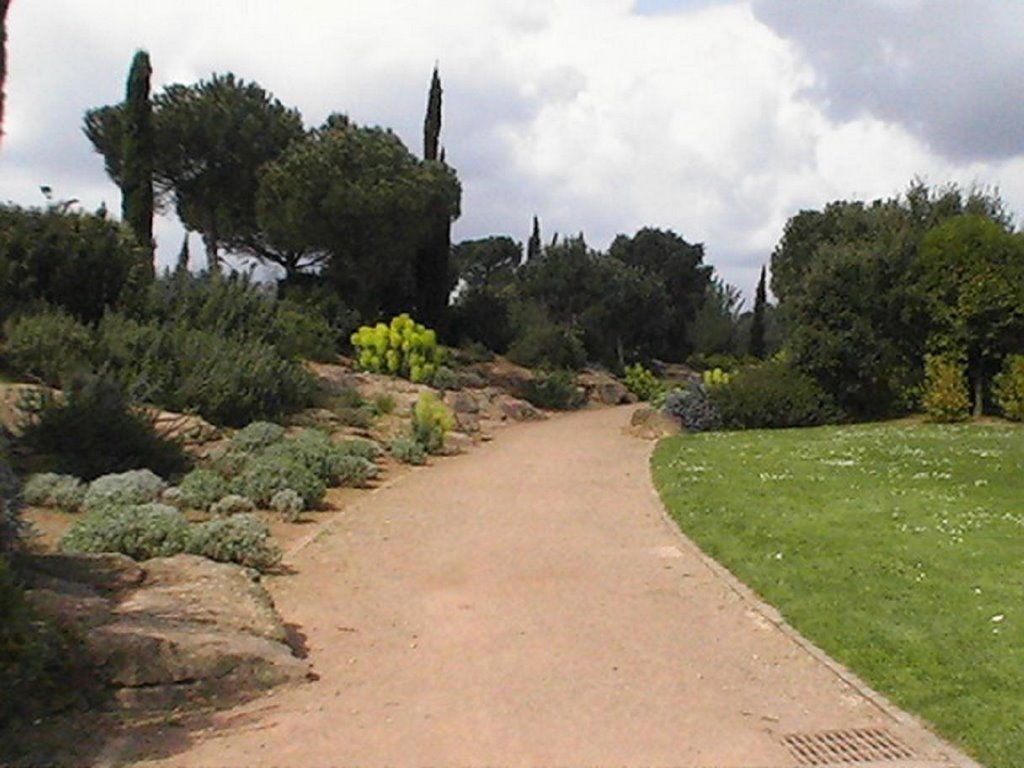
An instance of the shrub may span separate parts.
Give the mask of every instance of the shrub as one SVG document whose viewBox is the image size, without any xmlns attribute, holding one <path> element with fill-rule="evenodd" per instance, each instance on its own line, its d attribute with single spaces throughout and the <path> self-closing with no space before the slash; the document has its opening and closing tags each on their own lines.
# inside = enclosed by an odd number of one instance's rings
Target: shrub
<svg viewBox="0 0 1024 768">
<path fill-rule="evenodd" d="M 1011 355 L 1005 361 L 1002 371 L 995 377 L 994 386 L 994 397 L 997 404 L 1006 418 L 1016 421 L 1024 421 L 1024 355 Z"/>
<path fill-rule="evenodd" d="M 554 410 L 569 410 L 581 407 L 584 402 L 584 397 L 577 388 L 575 375 L 569 371 L 561 370 L 549 372 L 540 372 L 534 378 L 526 384 L 523 394 L 525 399 L 537 407 Z"/>
<path fill-rule="evenodd" d="M 397 438 L 390 443 L 389 448 L 390 454 L 397 460 L 403 463 L 414 465 L 422 465 L 426 463 L 426 452 L 423 446 L 415 440 L 407 438 Z"/>
<path fill-rule="evenodd" d="M 14 472 L 5 461 L 0 460 L 0 563 L 8 555 L 17 550 L 29 528 L 21 516 L 22 506 L 21 484 Z"/>
<path fill-rule="evenodd" d="M 721 416 L 722 424 L 727 429 L 751 429 L 811 426 L 835 422 L 841 415 L 832 397 L 823 390 L 814 379 L 782 361 L 770 361 L 757 366 L 745 368 L 736 373 L 725 383 L 716 385 L 708 391 Z"/>
<path fill-rule="evenodd" d="M 251 513 L 256 509 L 253 501 L 246 497 L 234 494 L 227 494 L 218 500 L 210 506 L 210 512 L 217 517 L 229 517 L 241 514 Z"/>
<path fill-rule="evenodd" d="M 438 453 L 443 449 L 445 436 L 454 426 L 455 422 L 454 417 L 449 408 L 432 393 L 422 391 L 414 408 L 411 428 L 413 439 L 421 445 L 428 453 Z"/>
<path fill-rule="evenodd" d="M 239 514 L 235 516 L 212 520 L 192 526 L 188 536 L 185 551 L 217 561 L 234 563 L 261 571 L 266 571 L 275 567 L 282 558 L 282 551 L 272 540 L 267 526 L 253 514 Z"/>
<path fill-rule="evenodd" d="M 288 301 L 277 303 L 275 329 L 273 342 L 280 354 L 286 358 L 295 359 L 306 359 L 324 362 L 331 362 L 336 358 L 335 331 L 320 312 L 314 307 L 301 305 Z"/>
<path fill-rule="evenodd" d="M 721 416 L 717 408 L 702 385 L 692 383 L 688 388 L 674 390 L 668 393 L 665 402 L 664 411 L 679 420 L 682 426 L 688 431 L 694 432 L 711 431 L 721 427 Z"/>
<path fill-rule="evenodd" d="M 25 502 L 33 506 L 46 507 L 55 507 L 67 512 L 77 512 L 83 505 L 87 490 L 87 486 L 77 477 L 52 473 L 39 473 L 31 476 L 24 485 L 23 494 Z"/>
<path fill-rule="evenodd" d="M 285 489 L 274 494 L 270 503 L 270 508 L 275 511 L 281 514 L 284 520 L 288 522 L 296 522 L 300 517 L 305 508 L 304 502 L 301 496 L 296 492 L 290 489 Z"/>
<path fill-rule="evenodd" d="M 652 372 L 639 363 L 625 367 L 625 386 L 642 401 L 653 401 L 664 389 L 663 385 Z"/>
<path fill-rule="evenodd" d="M 440 390 L 457 390 L 461 388 L 460 380 L 456 373 L 450 368 L 446 366 L 440 366 L 435 373 L 431 385 Z"/>
<path fill-rule="evenodd" d="M 377 459 L 380 455 L 381 451 L 378 445 L 372 441 L 358 438 L 344 440 L 336 444 L 336 449 L 344 454 L 363 458 L 371 462 Z"/>
<path fill-rule="evenodd" d="M 925 360 L 925 378 L 922 404 L 929 419 L 934 422 L 947 423 L 963 421 L 969 417 L 970 409 L 970 398 L 968 390 L 964 363 L 956 357 L 939 355 L 926 355 Z"/>
<path fill-rule="evenodd" d="M 286 431 L 284 427 L 274 423 L 263 421 L 258 421 L 249 424 L 234 434 L 230 441 L 230 450 L 242 453 L 256 453 L 275 443 L 282 441 L 285 437 Z"/>
<path fill-rule="evenodd" d="M 175 555 L 184 551 L 189 538 L 189 525 L 178 509 L 162 504 L 133 505 L 105 507 L 91 512 L 74 524 L 60 542 L 60 549 L 71 552 L 118 552 L 138 560 Z"/>
<path fill-rule="evenodd" d="M 342 444 L 334 445 L 327 434 L 318 430 L 311 429 L 302 431 L 296 438 L 282 442 L 268 449 L 265 455 L 268 460 L 279 460 L 283 462 L 297 461 L 314 473 L 327 486 L 349 485 L 354 486 L 362 485 L 377 475 L 377 467 L 367 456 L 376 456 L 376 446 L 368 441 L 349 441 L 350 445 Z M 370 449 L 363 446 L 372 446 L 372 455 Z"/>
<path fill-rule="evenodd" d="M 156 432 L 151 415 L 131 407 L 118 385 L 107 377 L 91 377 L 73 382 L 61 400 L 46 392 L 27 393 L 22 405 L 27 415 L 20 439 L 21 445 L 30 452 L 40 455 L 48 469 L 89 480 L 106 474 L 147 467 L 161 475 L 176 474 L 188 465 L 179 442 Z"/>
<path fill-rule="evenodd" d="M 256 457 L 247 462 L 243 470 L 232 482 L 231 486 L 234 493 L 249 498 L 259 507 L 266 508 L 276 492 L 287 489 L 293 490 L 300 494 L 308 508 L 315 508 L 323 498 L 326 488 L 325 483 L 296 456 L 284 452 L 272 453 L 268 452 Z"/>
<path fill-rule="evenodd" d="M 386 415 L 392 413 L 398 405 L 394 397 L 389 393 L 380 393 L 375 396 L 372 404 L 377 414 L 382 415 Z"/>
<path fill-rule="evenodd" d="M 444 349 L 438 346 L 435 332 L 416 322 L 407 314 L 402 314 L 392 319 L 390 325 L 380 323 L 375 326 L 364 326 L 352 334 L 351 341 L 357 352 L 359 367 L 364 370 L 404 377 L 416 383 L 430 383 L 444 358 Z"/>
<path fill-rule="evenodd" d="M 61 309 L 49 309 L 37 314 L 27 315 L 8 321 L 5 327 L 4 357 L 11 368 L 19 374 L 53 387 L 61 387 L 74 375 L 91 371 L 95 344 L 90 330 Z"/>
<path fill-rule="evenodd" d="M 706 370 L 702 373 L 702 378 L 704 386 L 708 388 L 724 385 L 729 383 L 735 375 L 735 372 L 729 372 L 717 367 L 712 369 Z"/>
<path fill-rule="evenodd" d="M 83 500 L 82 507 L 88 512 L 100 511 L 104 509 L 121 506 L 146 504 L 156 501 L 166 486 L 162 479 L 149 470 L 134 470 L 126 472 L 101 476 L 90 483 Z"/>
<path fill-rule="evenodd" d="M 221 474 L 212 470 L 200 468 L 192 471 L 185 475 L 178 487 L 179 493 L 178 500 L 184 507 L 200 510 L 208 510 L 212 505 L 228 495 L 230 489 L 228 480 Z"/>
<path fill-rule="evenodd" d="M 534 368 L 578 370 L 582 368 L 586 360 L 586 353 L 583 343 L 576 333 L 549 322 L 530 323 L 512 344 L 508 352 L 509 359 L 521 365 Z"/>
</svg>

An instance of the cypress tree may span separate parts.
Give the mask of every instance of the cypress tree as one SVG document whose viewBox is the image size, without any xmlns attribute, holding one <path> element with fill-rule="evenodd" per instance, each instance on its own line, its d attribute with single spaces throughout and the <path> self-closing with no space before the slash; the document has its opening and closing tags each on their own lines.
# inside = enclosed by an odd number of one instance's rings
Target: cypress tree
<svg viewBox="0 0 1024 768">
<path fill-rule="evenodd" d="M 6 41 L 7 37 L 6 28 L 6 18 L 11 0 L 0 0 L 0 140 L 2 140 L 3 132 L 2 128 L 3 124 L 4 108 L 4 88 L 6 77 Z"/>
<path fill-rule="evenodd" d="M 527 262 L 531 261 L 540 255 L 541 251 L 541 237 L 538 217 L 535 215 L 533 218 L 533 227 L 531 235 L 528 241 L 526 258 Z"/>
<path fill-rule="evenodd" d="M 190 249 L 189 235 L 186 231 L 179 254 L 176 267 L 176 273 L 186 273 L 189 271 Z"/>
<path fill-rule="evenodd" d="M 749 352 L 754 358 L 763 359 L 766 353 L 765 332 L 766 281 L 766 268 L 762 266 L 759 282 L 756 291 L 755 303 L 750 331 Z"/>
<path fill-rule="evenodd" d="M 148 254 L 149 268 L 152 273 L 154 193 L 153 188 L 153 170 L 154 140 L 152 120 L 152 107 L 150 99 L 150 80 L 152 72 L 148 53 L 140 50 L 134 55 L 127 83 L 122 150 L 122 219 L 132 230 Z"/>
<path fill-rule="evenodd" d="M 438 160 L 441 126 L 442 89 L 437 64 L 432 75 L 424 124 L 424 160 Z"/>
</svg>

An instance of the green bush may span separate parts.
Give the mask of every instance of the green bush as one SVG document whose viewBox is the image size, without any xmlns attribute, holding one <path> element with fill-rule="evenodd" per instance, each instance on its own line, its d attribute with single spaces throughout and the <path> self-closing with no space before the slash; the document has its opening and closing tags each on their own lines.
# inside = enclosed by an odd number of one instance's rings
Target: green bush
<svg viewBox="0 0 1024 768">
<path fill-rule="evenodd" d="M 444 390 L 453 391 L 461 388 L 461 383 L 457 374 L 450 368 L 446 366 L 440 366 L 434 375 L 432 382 L 432 386 L 440 390 Z"/>
<path fill-rule="evenodd" d="M 926 355 L 925 360 L 925 378 L 922 404 L 930 421 L 942 423 L 965 421 L 970 415 L 970 398 L 967 385 L 966 368 L 962 360 L 952 356 L 934 355 Z"/>
<path fill-rule="evenodd" d="M 576 333 L 549 322 L 530 323 L 508 349 L 508 358 L 514 362 L 527 367 L 551 369 L 580 370 L 586 362 L 586 352 L 582 341 Z"/>
<path fill-rule="evenodd" d="M 372 441 L 358 438 L 344 440 L 336 444 L 336 449 L 344 454 L 359 457 L 367 460 L 373 462 L 381 455 L 381 451 L 378 445 Z"/>
<path fill-rule="evenodd" d="M 272 541 L 267 526 L 255 515 L 245 513 L 193 525 L 189 532 L 185 549 L 188 553 L 200 555 L 216 561 L 234 563 L 261 571 L 267 571 L 278 565 L 282 557 L 281 549 Z"/>
<path fill-rule="evenodd" d="M 275 346 L 282 356 L 291 359 L 304 359 L 325 362 L 335 361 L 337 355 L 335 331 L 320 312 L 312 306 L 301 305 L 288 301 L 278 302 L 276 317 L 276 329 L 273 340 Z"/>
<path fill-rule="evenodd" d="M 326 433 L 312 429 L 302 431 L 293 439 L 274 445 L 265 452 L 264 457 L 269 461 L 278 460 L 283 463 L 298 462 L 315 474 L 326 486 L 361 486 L 377 475 L 377 466 L 365 456 L 370 452 L 364 445 L 374 445 L 368 441 L 349 441 L 356 445 L 334 444 Z"/>
<path fill-rule="evenodd" d="M 212 504 L 209 511 L 216 517 L 229 517 L 241 514 L 251 513 L 255 511 L 255 504 L 249 498 L 235 494 L 227 494 Z"/>
<path fill-rule="evenodd" d="M 130 406 L 118 385 L 103 376 L 74 381 L 61 400 L 47 392 L 28 393 L 22 404 L 27 416 L 19 441 L 22 449 L 39 456 L 47 469 L 89 480 L 106 474 L 147 467 L 160 475 L 168 476 L 186 469 L 187 460 L 178 442 L 156 431 L 151 416 Z"/>
<path fill-rule="evenodd" d="M 994 397 L 997 404 L 1006 418 L 1016 421 L 1024 421 L 1024 355 L 1011 355 L 1005 361 L 1002 371 L 995 377 L 994 386 Z"/>
<path fill-rule="evenodd" d="M 243 454 L 256 453 L 275 443 L 281 442 L 285 438 L 286 432 L 284 427 L 274 423 L 262 421 L 258 421 L 249 424 L 235 433 L 230 440 L 230 449 Z"/>
<path fill-rule="evenodd" d="M 725 383 L 709 388 L 710 396 L 720 412 L 723 426 L 728 429 L 752 429 L 812 426 L 836 422 L 842 416 L 834 401 L 813 379 L 782 361 L 771 361 L 738 371 Z"/>
<path fill-rule="evenodd" d="M 363 370 L 408 378 L 415 383 L 430 383 L 444 358 L 444 349 L 437 344 L 436 332 L 414 321 L 408 314 L 402 314 L 392 319 L 390 326 L 380 322 L 375 326 L 364 326 L 352 334 L 351 341 L 356 350 L 359 367 Z"/>
<path fill-rule="evenodd" d="M 397 438 L 390 443 L 389 448 L 390 454 L 397 460 L 403 463 L 414 465 L 422 465 L 426 463 L 427 453 L 423 446 L 415 440 L 408 438 Z"/>
<path fill-rule="evenodd" d="M 233 479 L 231 486 L 235 494 L 250 498 L 258 507 L 267 508 L 276 492 L 290 488 L 301 495 L 308 509 L 314 508 L 321 502 L 326 490 L 325 482 L 306 466 L 300 458 L 285 452 L 273 454 L 269 450 L 265 454 L 255 457 L 247 462 L 240 474 Z"/>
<path fill-rule="evenodd" d="M 60 549 L 70 552 L 118 552 L 138 560 L 175 555 L 184 551 L 189 538 L 189 525 L 180 512 L 173 507 L 161 504 L 134 505 L 105 507 L 91 512 L 74 524 L 60 542 Z"/>
<path fill-rule="evenodd" d="M 552 410 L 569 410 L 581 407 L 586 400 L 577 387 L 575 375 L 571 371 L 559 370 L 561 371 L 541 372 L 526 384 L 523 394 L 524 398 L 537 407 Z"/>
<path fill-rule="evenodd" d="M 394 397 L 389 393 L 381 393 L 375 396 L 372 404 L 377 414 L 382 415 L 386 415 L 392 413 L 398 405 Z"/>
<path fill-rule="evenodd" d="M 431 392 L 422 392 L 419 397 L 414 408 L 411 428 L 413 439 L 422 446 L 428 453 L 439 453 L 443 448 L 446 435 L 455 426 L 455 419 L 449 408 Z"/>
<path fill-rule="evenodd" d="M 639 363 L 625 367 L 625 386 L 642 401 L 651 401 L 655 399 L 664 391 L 664 387 L 654 374 Z"/>
<path fill-rule="evenodd" d="M 83 497 L 82 506 L 85 511 L 92 512 L 114 507 L 147 504 L 156 501 L 166 486 L 162 479 L 149 470 L 133 470 L 126 472 L 101 476 L 90 483 Z"/>
<path fill-rule="evenodd" d="M 82 508 L 88 487 L 77 477 L 52 473 L 39 473 L 29 477 L 23 488 L 23 496 L 26 503 L 37 507 L 52 507 L 60 509 L 66 512 L 77 512 Z"/>
<path fill-rule="evenodd" d="M 182 479 L 178 487 L 178 501 L 187 508 L 205 511 L 230 493 L 229 481 L 218 472 L 208 469 L 201 468 L 193 470 L 186 475 Z"/>
<path fill-rule="evenodd" d="M 270 508 L 275 511 L 281 514 L 283 519 L 287 522 L 295 522 L 299 520 L 303 511 L 305 510 L 305 504 L 301 496 L 296 492 L 290 489 L 285 489 L 274 494 L 270 503 Z"/>
<path fill-rule="evenodd" d="M 91 370 L 95 344 L 91 331 L 61 309 L 48 309 L 37 314 L 24 315 L 8 321 L 5 326 L 4 357 L 11 369 L 19 374 L 53 387 L 61 387 L 73 376 Z"/>
<path fill-rule="evenodd" d="M 664 411 L 671 416 L 678 419 L 683 428 L 691 432 L 700 432 L 718 430 L 721 426 L 722 418 L 716 405 L 702 385 L 692 382 L 687 388 L 674 390 L 668 393 L 665 400 Z"/>
<path fill-rule="evenodd" d="M 28 526 L 21 517 L 22 507 L 22 488 L 19 479 L 7 463 L 0 458 L 0 559 L 16 551 L 20 546 L 25 535 L 28 531 Z"/>
</svg>

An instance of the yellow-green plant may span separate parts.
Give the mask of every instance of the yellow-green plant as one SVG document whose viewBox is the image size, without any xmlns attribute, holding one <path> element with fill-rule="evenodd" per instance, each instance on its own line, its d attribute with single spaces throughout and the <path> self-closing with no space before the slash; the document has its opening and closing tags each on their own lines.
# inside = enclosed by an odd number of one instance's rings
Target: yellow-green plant
<svg viewBox="0 0 1024 768">
<path fill-rule="evenodd" d="M 717 367 L 713 369 L 704 371 L 702 376 L 704 386 L 710 388 L 727 384 L 733 378 L 734 373 L 725 371 L 721 368 Z"/>
<path fill-rule="evenodd" d="M 430 453 L 437 453 L 442 450 L 445 437 L 455 424 L 455 419 L 450 409 L 431 392 L 421 392 L 414 409 L 412 424 L 412 435 L 414 440 L 421 445 Z"/>
<path fill-rule="evenodd" d="M 625 386 L 642 401 L 651 401 L 655 399 L 663 392 L 664 388 L 662 384 L 652 372 L 644 367 L 641 362 L 625 367 Z"/>
<path fill-rule="evenodd" d="M 404 377 L 416 383 L 430 383 L 444 359 L 444 349 L 438 345 L 435 332 L 416 322 L 406 313 L 393 318 L 389 324 L 379 323 L 374 326 L 363 326 L 351 335 L 351 341 L 356 349 L 359 368 L 366 371 Z"/>
<path fill-rule="evenodd" d="M 1006 418 L 1016 421 L 1024 421 L 1024 355 L 1011 355 L 1005 360 L 1002 372 L 995 377 L 994 385 L 994 397 Z"/>
<path fill-rule="evenodd" d="M 970 409 L 970 400 L 966 380 L 966 369 L 964 363 L 958 358 L 946 355 L 927 355 L 925 359 L 925 382 L 922 404 L 930 420 L 935 422 L 948 423 L 967 420 Z"/>
</svg>

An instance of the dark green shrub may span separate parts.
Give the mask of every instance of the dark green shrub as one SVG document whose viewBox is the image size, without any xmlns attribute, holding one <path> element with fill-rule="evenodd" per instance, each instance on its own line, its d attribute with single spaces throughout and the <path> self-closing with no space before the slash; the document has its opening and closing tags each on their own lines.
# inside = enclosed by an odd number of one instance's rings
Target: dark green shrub
<svg viewBox="0 0 1024 768">
<path fill-rule="evenodd" d="M 575 375 L 571 371 L 559 370 L 561 371 L 540 372 L 527 384 L 523 393 L 524 398 L 537 407 L 552 410 L 569 410 L 579 408 L 584 404 L 585 398 L 577 387 Z"/>
<path fill-rule="evenodd" d="M 74 375 L 91 371 L 95 344 L 91 330 L 60 309 L 48 309 L 37 314 L 25 315 L 9 320 L 5 326 L 4 357 L 11 369 L 17 373 L 53 387 L 60 387 Z"/>
<path fill-rule="evenodd" d="M 261 571 L 267 571 L 278 565 L 282 557 L 281 549 L 272 541 L 267 527 L 256 515 L 242 513 L 229 517 L 216 519 L 194 525 L 190 529 L 185 551 L 217 561 L 234 563 Z"/>
<path fill-rule="evenodd" d="M 809 376 L 780 361 L 772 361 L 738 371 L 725 383 L 714 386 L 710 391 L 713 402 L 720 412 L 723 426 L 728 429 L 752 429 L 812 426 L 836 422 L 842 416 L 833 399 Z"/>
<path fill-rule="evenodd" d="M 534 368 L 577 370 L 582 368 L 586 360 L 586 353 L 583 343 L 576 333 L 549 322 L 529 324 L 520 336 L 511 345 L 508 352 L 509 359 L 523 366 Z"/>
<path fill-rule="evenodd" d="M 337 357 L 336 332 L 318 310 L 311 306 L 304 306 L 287 301 L 283 301 L 278 304 L 276 316 L 276 328 L 273 341 L 280 354 L 289 359 L 305 359 L 331 363 Z"/>
<path fill-rule="evenodd" d="M 994 386 L 994 398 L 1005 418 L 1017 421 L 1024 421 L 1024 355 L 1010 355 L 1004 363 L 1002 371 L 995 377 Z"/>
<path fill-rule="evenodd" d="M 160 504 L 144 504 L 106 507 L 94 512 L 90 512 L 72 526 L 60 542 L 61 549 L 70 552 L 118 552 L 138 560 L 175 555 L 184 551 L 189 537 L 189 525 L 180 512 L 172 507 Z"/>
<path fill-rule="evenodd" d="M 713 431 L 720 428 L 722 420 L 718 409 L 706 390 L 701 384 L 691 383 L 687 388 L 672 390 L 666 397 L 663 409 L 669 415 L 679 420 L 684 429 L 691 432 Z"/>
<path fill-rule="evenodd" d="M 276 492 L 290 488 L 300 494 L 308 508 L 314 508 L 321 502 L 326 490 L 326 484 L 297 457 L 286 452 L 272 454 L 268 451 L 264 454 L 256 457 L 247 462 L 243 470 L 232 482 L 232 489 L 236 494 L 247 497 L 261 508 L 267 508 Z"/>
<path fill-rule="evenodd" d="M 207 510 L 214 504 L 229 494 L 230 490 L 229 481 L 221 474 L 210 469 L 200 468 L 193 470 L 183 477 L 178 487 L 178 500 L 185 507 L 198 510 Z"/>
<path fill-rule="evenodd" d="M 88 323 L 96 322 L 109 307 L 137 301 L 152 269 L 150 258 L 127 228 L 98 215 L 68 212 L 57 207 L 41 210 L 0 205 L 0 320 L 4 320 L 13 313 L 42 302 L 61 308 L 79 320 Z"/>
<path fill-rule="evenodd" d="M 390 443 L 389 448 L 390 454 L 397 460 L 403 463 L 414 465 L 422 465 L 426 463 L 427 453 L 423 446 L 415 440 L 408 438 L 397 438 Z"/>
<path fill-rule="evenodd" d="M 23 496 L 26 503 L 33 506 L 44 507 L 54 507 L 66 512 L 77 512 L 82 508 L 88 487 L 77 477 L 52 473 L 40 473 L 30 476 L 24 485 Z"/>
<path fill-rule="evenodd" d="M 155 430 L 151 417 L 131 407 L 117 384 L 105 377 L 91 377 L 74 381 L 60 400 L 46 392 L 32 393 L 23 404 L 27 417 L 19 442 L 22 447 L 40 456 L 47 469 L 89 480 L 106 474 L 147 467 L 163 477 L 178 473 L 188 465 L 179 443 Z"/>
<path fill-rule="evenodd" d="M 0 562 L 4 558 L 17 550 L 28 530 L 28 526 L 21 517 L 22 505 L 22 488 L 17 476 L 6 462 L 0 459 Z"/>
</svg>

